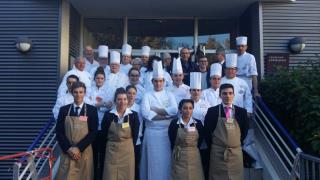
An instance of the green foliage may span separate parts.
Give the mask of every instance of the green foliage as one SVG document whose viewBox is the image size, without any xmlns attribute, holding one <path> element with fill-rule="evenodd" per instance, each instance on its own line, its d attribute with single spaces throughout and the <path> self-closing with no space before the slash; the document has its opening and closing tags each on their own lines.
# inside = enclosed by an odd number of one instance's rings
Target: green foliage
<svg viewBox="0 0 320 180">
<path fill-rule="evenodd" d="M 295 67 L 289 70 L 280 68 L 274 73 L 267 75 L 260 85 L 261 90 L 260 91 L 263 98 L 271 109 L 294 137 L 298 143 L 306 152 L 320 154 L 320 57 L 317 55 L 315 59 L 306 61 L 302 66 Z"/>
</svg>

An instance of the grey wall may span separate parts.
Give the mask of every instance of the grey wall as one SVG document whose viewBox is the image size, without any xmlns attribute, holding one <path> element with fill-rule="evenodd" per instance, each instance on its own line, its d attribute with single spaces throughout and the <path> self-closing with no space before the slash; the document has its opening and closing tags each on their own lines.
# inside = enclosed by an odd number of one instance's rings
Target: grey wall
<svg viewBox="0 0 320 180">
<path fill-rule="evenodd" d="M 28 1 L 22 0 L 1 0 L 0 5 L 0 103 L 0 156 L 26 150 L 43 126 L 51 116 L 51 109 L 55 101 L 58 75 L 59 43 L 59 23 L 60 1 L 44 0 L 32 0 Z M 29 53 L 23 54 L 17 51 L 15 45 L 15 41 L 17 36 L 28 36 L 33 42 L 33 48 Z M 0 179 L 8 179 L 8 173 L 11 175 L 8 169 L 12 167 L 12 162 L 10 165 L 0 160 Z"/>
<path fill-rule="evenodd" d="M 260 78 L 261 71 L 260 64 L 264 62 L 260 59 L 260 39 L 259 18 L 259 2 L 255 3 L 254 3 L 248 7 L 245 11 L 239 18 L 239 22 L 238 27 L 239 27 L 239 31 L 238 35 L 243 35 L 248 37 L 248 50 L 246 50 L 255 56 L 259 75 Z"/>
<path fill-rule="evenodd" d="M 263 3 L 263 35 L 264 55 L 271 53 L 288 53 L 288 43 L 291 38 L 298 36 L 302 36 L 306 38 L 306 47 L 304 51 L 300 54 L 295 55 L 290 53 L 290 66 L 295 66 L 299 63 L 303 62 L 307 59 L 314 58 L 316 53 L 320 53 L 320 1 L 316 0 L 297 0 L 296 2 L 288 3 Z"/>
</svg>

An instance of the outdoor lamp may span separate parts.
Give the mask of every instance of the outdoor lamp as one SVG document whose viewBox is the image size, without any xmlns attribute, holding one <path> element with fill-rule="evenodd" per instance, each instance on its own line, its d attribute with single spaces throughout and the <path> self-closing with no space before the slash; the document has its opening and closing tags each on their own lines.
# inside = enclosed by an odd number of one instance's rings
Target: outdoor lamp
<svg viewBox="0 0 320 180">
<path fill-rule="evenodd" d="M 17 50 L 23 53 L 25 53 L 29 51 L 30 51 L 31 47 L 32 47 L 32 43 L 31 39 L 30 39 L 27 37 L 18 37 L 16 40 L 16 46 Z"/>
<path fill-rule="evenodd" d="M 289 42 L 289 50 L 293 53 L 297 54 L 302 52 L 304 50 L 305 46 L 306 46 L 305 41 L 303 37 L 296 37 L 292 39 Z"/>
</svg>

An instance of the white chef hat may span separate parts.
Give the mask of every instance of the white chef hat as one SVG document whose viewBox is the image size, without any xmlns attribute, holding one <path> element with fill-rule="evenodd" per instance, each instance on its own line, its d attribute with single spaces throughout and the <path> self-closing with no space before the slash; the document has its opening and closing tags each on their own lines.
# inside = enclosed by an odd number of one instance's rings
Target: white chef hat
<svg viewBox="0 0 320 180">
<path fill-rule="evenodd" d="M 190 89 L 201 89 L 201 79 L 202 81 L 201 76 L 201 72 L 191 72 L 190 75 Z"/>
<path fill-rule="evenodd" d="M 163 66 L 162 68 L 162 63 L 163 62 L 159 61 L 154 60 L 153 63 L 153 78 L 162 78 L 164 77 Z"/>
<path fill-rule="evenodd" d="M 116 51 L 111 51 L 110 56 L 111 56 L 110 59 L 110 64 L 120 64 L 120 53 Z"/>
<path fill-rule="evenodd" d="M 140 53 L 144 56 L 148 56 L 149 58 L 150 52 L 150 47 L 148 46 L 143 46 L 142 49 L 142 53 Z"/>
<path fill-rule="evenodd" d="M 229 68 L 233 68 L 237 67 L 237 56 L 239 56 L 235 53 L 228 53 L 230 54 L 226 54 L 226 67 Z"/>
<path fill-rule="evenodd" d="M 128 44 L 124 44 L 122 47 L 121 54 L 122 52 L 122 55 L 130 56 L 132 51 L 132 46 Z"/>
<path fill-rule="evenodd" d="M 236 38 L 236 45 L 247 45 L 247 37 L 245 36 L 240 36 Z"/>
<path fill-rule="evenodd" d="M 176 58 L 173 59 L 172 74 L 182 74 L 183 72 L 182 66 L 181 63 L 180 57 L 176 59 Z"/>
<path fill-rule="evenodd" d="M 222 67 L 220 63 L 213 63 L 210 67 L 210 77 L 215 76 L 220 76 L 221 78 L 222 74 Z"/>
<path fill-rule="evenodd" d="M 108 58 L 108 46 L 104 45 L 99 45 L 98 50 L 98 54 L 99 58 Z"/>
</svg>

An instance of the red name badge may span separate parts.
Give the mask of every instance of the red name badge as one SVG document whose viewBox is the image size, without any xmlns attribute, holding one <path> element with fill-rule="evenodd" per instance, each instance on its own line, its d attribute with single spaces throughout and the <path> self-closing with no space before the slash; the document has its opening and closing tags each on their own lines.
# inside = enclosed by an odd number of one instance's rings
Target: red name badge
<svg viewBox="0 0 320 180">
<path fill-rule="evenodd" d="M 79 120 L 81 121 L 85 121 L 86 122 L 88 117 L 86 116 L 79 116 Z"/>
</svg>

